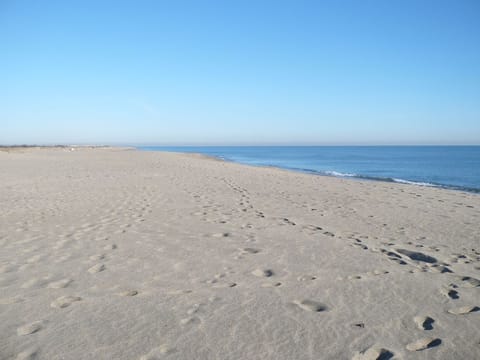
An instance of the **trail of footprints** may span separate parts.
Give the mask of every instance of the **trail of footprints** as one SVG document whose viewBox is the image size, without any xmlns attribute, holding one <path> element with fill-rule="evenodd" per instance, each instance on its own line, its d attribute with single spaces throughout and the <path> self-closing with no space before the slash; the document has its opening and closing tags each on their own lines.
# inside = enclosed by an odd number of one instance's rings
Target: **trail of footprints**
<svg viewBox="0 0 480 360">
<path fill-rule="evenodd" d="M 368 250 L 382 254 L 392 261 L 408 267 L 414 267 L 408 272 L 429 272 L 441 274 L 452 274 L 451 264 L 438 261 L 436 257 L 422 252 L 398 247 L 393 243 L 383 243 L 388 248 L 371 248 L 363 242 L 369 236 L 349 236 L 354 239 L 352 245 L 362 250 Z M 469 276 L 456 276 L 454 280 L 460 284 L 451 283 L 440 289 L 440 293 L 452 300 L 456 300 L 460 298 L 458 287 L 480 287 L 480 280 Z M 394 352 L 377 346 L 374 346 L 354 354 L 354 359 L 388 359 L 394 356 Z M 408 351 L 416 352 L 426 350 L 441 345 L 442 340 L 434 337 L 424 337 L 413 341 L 405 346 Z M 327 306 L 315 300 L 304 299 L 291 302 L 302 310 L 310 312 L 322 312 L 328 310 Z M 428 331 L 433 329 L 435 320 L 428 316 L 417 316 L 411 321 L 421 330 Z M 467 305 L 458 307 L 452 307 L 446 311 L 452 315 L 466 315 L 470 313 L 480 311 L 478 306 Z M 326 231 L 321 227 L 313 225 L 302 226 L 302 230 L 307 231 L 309 235 L 321 234 L 325 236 L 335 237 L 334 232 Z M 472 250 L 475 260 L 462 254 L 452 254 L 453 263 L 460 262 L 464 263 L 479 262 L 480 258 L 478 251 Z M 375 276 L 389 274 L 387 270 L 375 270 L 362 275 L 353 275 L 348 277 L 349 280 L 360 279 L 366 276 Z M 274 275 L 273 269 L 258 269 L 252 270 L 252 276 L 268 278 Z M 237 258 L 250 254 L 256 254 L 260 250 L 249 248 L 243 248 Z M 295 226 L 298 225 L 287 218 L 282 218 L 280 224 Z M 315 276 L 306 275 L 298 277 L 299 281 L 315 280 Z M 408 245 L 423 249 L 424 245 L 419 244 L 415 245 L 409 241 Z M 429 249 L 435 252 L 441 251 L 436 246 Z M 354 325 L 362 328 L 365 326 L 362 322 Z"/>
<path fill-rule="evenodd" d="M 118 226 L 118 233 L 123 233 L 133 228 L 134 224 L 139 224 L 145 221 L 145 217 L 150 211 L 149 196 L 145 195 L 140 202 L 136 202 L 136 196 L 124 199 L 122 203 L 110 205 L 113 210 L 109 211 L 95 223 L 87 222 L 75 229 L 70 229 L 62 234 L 51 234 L 59 239 L 51 249 L 56 252 L 67 250 L 69 246 L 73 246 L 78 239 L 92 238 L 96 241 L 106 241 L 106 245 L 101 245 L 104 251 L 112 251 L 117 248 L 116 244 L 108 242 L 109 238 L 95 238 L 93 234 L 105 232 L 104 228 Z M 31 279 L 23 284 L 21 288 L 45 288 L 59 290 L 67 288 L 75 281 L 71 278 L 55 278 L 49 275 L 44 277 Z M 32 336 L 48 326 L 48 320 L 42 320 L 24 324 L 17 328 L 17 336 Z M 72 295 L 62 295 L 51 302 L 50 307 L 61 311 L 75 303 L 83 301 L 83 297 Z M 40 350 L 33 348 L 17 353 L 17 359 L 34 359 Z M 86 271 L 93 275 L 108 269 L 104 263 L 97 263 L 89 267 Z M 89 261 L 98 262 L 106 259 L 107 255 L 103 252 L 89 256 Z M 42 260 L 42 255 L 34 255 L 26 260 L 25 264 L 34 264 Z M 137 296 L 138 290 L 127 290 L 117 294 L 120 296 L 127 297 Z M 125 214 L 121 214 L 125 209 L 129 209 L 131 222 L 127 221 L 127 226 L 121 226 L 125 221 Z M 11 266 L 3 266 L 0 270 L 4 273 L 22 269 Z M 67 253 L 62 255 L 57 255 L 55 262 L 66 261 L 71 255 Z M 10 299 L 2 299 L 2 303 L 14 303 L 23 301 L 20 297 Z M 171 352 L 171 348 L 159 347 L 155 353 L 167 354 Z M 35 252 L 37 248 L 32 248 L 30 252 Z M 27 254 L 29 249 L 25 248 Z"/>
<path fill-rule="evenodd" d="M 438 292 L 452 301 L 458 300 L 460 296 L 459 288 L 480 288 L 480 280 L 470 276 L 463 276 L 455 275 L 451 265 L 462 261 L 463 264 L 480 263 L 480 252 L 471 248 L 471 255 L 459 254 L 458 253 L 452 254 L 450 263 L 439 261 L 435 256 L 419 251 L 406 249 L 398 246 L 390 242 L 383 243 L 384 247 L 370 249 L 363 241 L 367 236 L 362 237 L 357 234 L 352 234 L 348 237 L 353 240 L 352 246 L 382 254 L 392 261 L 402 266 L 414 269 L 409 269 L 409 273 L 428 272 L 448 275 L 446 279 L 447 283 Z M 355 354 L 356 355 L 352 358 L 356 360 L 387 359 L 393 358 L 394 354 L 393 352 L 376 345 Z M 405 346 L 407 350 L 413 352 L 421 351 L 441 345 L 442 341 L 440 338 L 430 337 L 424 337 L 413 341 Z M 473 305 L 464 305 L 466 306 L 451 307 L 447 309 L 447 313 L 455 316 L 466 315 L 475 312 L 480 311 L 480 307 Z M 420 330 L 427 331 L 434 329 L 435 320 L 429 316 L 417 316 L 412 320 Z M 424 248 L 425 245 L 408 242 L 407 246 L 415 246 L 415 248 Z M 349 280 L 361 279 L 363 275 L 353 275 L 348 277 Z M 430 247 L 431 251 L 437 252 L 442 251 L 437 247 Z"/>
<path fill-rule="evenodd" d="M 453 254 L 449 263 L 440 262 L 434 256 L 421 252 L 398 247 L 391 243 L 383 243 L 384 247 L 374 248 L 364 242 L 369 238 L 356 234 L 349 237 L 354 247 L 378 253 L 399 264 L 414 269 L 410 271 L 427 271 L 447 274 L 453 280 L 440 289 L 440 293 L 453 302 L 461 297 L 459 289 L 463 287 L 480 287 L 480 280 L 469 276 L 449 275 L 453 273 L 451 264 L 460 263 L 466 264 L 479 262 L 480 252 L 473 250 L 469 256 L 462 254 Z M 122 208 L 112 211 L 95 224 L 86 223 L 76 231 L 64 235 L 64 239 L 59 240 L 55 246 L 56 251 L 64 248 L 69 241 L 87 233 L 94 233 L 114 224 Z M 244 212 L 252 211 L 255 217 L 265 218 L 265 214 L 252 206 L 247 190 L 225 180 L 226 184 L 240 194 L 239 203 L 239 211 Z M 315 299 L 295 299 L 291 303 L 296 309 L 310 313 L 321 313 L 329 310 L 328 306 Z M 375 345 L 355 354 L 353 359 L 388 359 L 394 357 L 394 352 Z M 279 218 L 279 225 L 298 226 L 304 232 L 310 235 L 321 235 L 335 238 L 336 234 L 315 225 L 300 225 L 287 218 Z M 413 352 L 426 350 L 440 345 L 443 340 L 433 337 L 424 337 L 405 345 L 406 349 Z M 52 280 L 50 279 L 34 279 L 32 283 L 24 284 L 26 287 L 43 286 L 53 289 L 62 289 L 67 287 L 75 280 L 68 278 Z M 179 320 L 180 326 L 187 326 L 201 323 L 200 313 L 204 304 L 194 304 L 186 313 L 186 317 Z M 36 321 L 22 326 L 17 329 L 18 336 L 25 336 L 37 333 L 47 325 L 47 321 Z M 108 269 L 105 264 L 100 262 L 106 258 L 106 253 L 90 255 L 90 261 L 97 262 L 86 270 L 93 276 Z M 61 296 L 51 303 L 52 308 L 63 309 L 83 300 L 80 296 Z M 417 316 L 411 320 L 420 331 L 431 331 L 435 325 L 435 319 L 428 316 Z M 152 359 L 175 352 L 177 350 L 164 343 L 140 358 L 143 360 Z M 448 308 L 448 313 L 455 316 L 464 316 L 480 310 L 479 306 L 471 305 Z M 221 273 L 206 282 L 215 287 L 237 287 L 236 283 L 225 280 L 227 274 Z M 194 198 L 202 203 L 205 209 L 197 215 L 206 216 L 221 207 L 209 200 L 205 206 L 205 196 L 195 195 Z M 145 221 L 144 217 L 150 210 L 146 195 L 143 203 L 138 205 L 138 212 L 132 221 L 136 224 Z M 260 267 L 251 271 L 251 275 L 260 279 L 268 279 L 276 277 L 273 269 Z M 252 247 L 243 247 L 238 250 L 237 258 L 240 259 L 245 256 L 254 256 L 263 250 Z M 365 274 L 351 276 L 347 280 L 356 280 L 364 277 L 388 274 L 388 271 L 375 270 Z M 116 294 L 125 297 L 132 297 L 138 294 L 138 290 L 127 290 Z M 297 281 L 313 281 L 317 278 L 312 275 L 299 275 Z M 37 350 L 26 350 L 23 355 L 19 353 L 19 358 L 34 356 Z M 134 226 L 129 222 L 125 227 L 119 227 L 119 232 L 126 232 Z M 107 251 L 116 249 L 116 244 L 107 244 L 102 248 Z M 225 232 L 211 235 L 220 238 L 227 238 L 231 235 Z M 32 256 L 26 263 L 34 263 L 40 260 L 40 256 Z M 260 286 L 281 286 L 280 282 L 272 282 Z M 124 200 L 123 207 L 131 206 L 131 199 Z M 363 329 L 363 322 L 353 325 Z M 190 291 L 180 290 L 178 294 L 184 294 Z M 218 222 L 226 221 L 224 216 Z M 216 298 L 210 298 L 210 302 L 216 301 Z M 429 249 L 438 253 L 439 249 Z"/>
<path fill-rule="evenodd" d="M 366 243 L 370 237 L 357 234 L 353 234 L 346 237 L 352 241 L 351 245 L 361 250 L 382 254 L 391 261 L 407 268 L 410 273 L 427 272 L 442 274 L 453 274 L 452 265 L 459 262 L 466 264 L 480 261 L 480 253 L 472 249 L 474 258 L 463 254 L 452 254 L 450 263 L 440 261 L 433 255 L 417 250 L 407 248 L 413 246 L 417 249 L 424 248 L 422 244 L 407 243 L 405 247 L 401 247 L 389 242 L 383 243 L 383 247 L 373 247 Z M 469 276 L 455 276 L 453 283 L 447 284 L 438 291 L 452 301 L 459 299 L 461 295 L 458 289 L 462 287 L 480 287 L 480 280 Z M 278 218 L 278 225 L 298 226 L 300 230 L 309 235 L 322 235 L 328 237 L 336 237 L 335 233 L 316 225 L 300 225 L 288 218 Z M 354 354 L 354 359 L 388 359 L 394 357 L 394 352 L 376 345 Z M 422 351 L 442 345 L 442 339 L 427 336 L 414 340 L 404 346 L 407 350 L 413 352 Z M 319 301 L 310 299 L 297 299 L 290 303 L 302 311 L 317 313 L 328 311 L 328 307 Z M 250 204 L 247 190 L 225 180 L 226 184 L 240 194 L 239 204 L 243 212 L 252 210 L 256 216 L 264 218 L 265 214 L 254 209 Z M 435 325 L 435 319 L 429 316 L 417 316 L 411 320 L 418 329 L 427 332 L 433 329 Z M 480 310 L 476 304 L 456 307 L 450 307 L 446 313 L 455 316 L 466 315 Z M 271 268 L 258 268 L 251 271 L 251 275 L 260 278 L 268 279 L 274 277 L 275 273 Z M 385 270 L 374 270 L 367 273 L 348 276 L 347 280 L 356 280 L 368 277 L 390 274 Z M 262 250 L 254 248 L 241 248 L 235 258 L 240 260 L 245 256 L 255 255 Z M 317 277 L 309 275 L 302 275 L 297 278 L 298 281 L 313 281 Z M 191 316 L 180 321 L 183 325 L 196 322 Z M 263 284 L 260 286 L 280 286 L 281 282 Z M 218 237 L 229 237 L 228 233 L 213 234 Z M 430 247 L 429 251 L 438 252 L 442 250 L 437 247 Z M 233 287 L 237 284 L 227 282 L 224 286 Z M 217 286 L 218 277 L 209 282 Z M 365 327 L 363 323 L 353 324 L 360 328 Z"/>
</svg>

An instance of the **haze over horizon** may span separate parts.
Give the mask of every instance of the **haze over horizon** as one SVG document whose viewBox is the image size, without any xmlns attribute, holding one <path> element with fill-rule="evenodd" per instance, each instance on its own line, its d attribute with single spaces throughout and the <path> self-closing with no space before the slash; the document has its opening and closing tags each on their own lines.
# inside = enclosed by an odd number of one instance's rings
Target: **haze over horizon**
<svg viewBox="0 0 480 360">
<path fill-rule="evenodd" d="M 314 1 L 173 2 L 73 1 L 7 1 L 0 2 L 0 85 L 0 144 L 68 144 L 241 145 L 439 145 L 480 144 L 480 3 L 476 1 L 325 1 L 320 4 Z"/>
</svg>

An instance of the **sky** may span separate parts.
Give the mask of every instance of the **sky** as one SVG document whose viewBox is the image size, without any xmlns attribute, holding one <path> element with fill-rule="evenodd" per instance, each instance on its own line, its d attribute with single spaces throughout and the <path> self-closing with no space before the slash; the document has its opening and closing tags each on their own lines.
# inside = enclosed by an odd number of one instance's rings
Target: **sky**
<svg viewBox="0 0 480 360">
<path fill-rule="evenodd" d="M 480 144 L 480 0 L 430 0 L 234 1 L 147 1 L 95 0 L 47 1 L 0 0 L 0 144 L 127 144 L 150 145 L 339 145 Z"/>
</svg>

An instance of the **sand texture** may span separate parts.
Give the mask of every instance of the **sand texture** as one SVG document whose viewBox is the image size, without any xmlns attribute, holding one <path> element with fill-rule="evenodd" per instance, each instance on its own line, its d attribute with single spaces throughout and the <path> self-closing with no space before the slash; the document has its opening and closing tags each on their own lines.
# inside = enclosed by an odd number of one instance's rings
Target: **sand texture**
<svg viewBox="0 0 480 360">
<path fill-rule="evenodd" d="M 401 184 L 347 180 L 296 173 L 270 168 L 257 168 L 209 159 L 202 156 L 108 148 L 40 149 L 0 151 L 0 359 L 143 359 L 259 359 L 263 360 L 342 359 L 480 359 L 480 195 Z"/>
</svg>

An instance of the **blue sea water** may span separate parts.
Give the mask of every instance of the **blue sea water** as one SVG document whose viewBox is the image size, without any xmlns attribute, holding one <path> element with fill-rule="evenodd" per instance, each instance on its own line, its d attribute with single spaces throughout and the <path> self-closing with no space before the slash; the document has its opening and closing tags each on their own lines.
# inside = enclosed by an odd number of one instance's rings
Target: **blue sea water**
<svg viewBox="0 0 480 360">
<path fill-rule="evenodd" d="M 393 182 L 406 183 L 448 188 L 480 193 L 480 146 L 230 146 L 178 147 L 143 146 L 138 148 L 142 150 L 165 151 L 199 153 L 220 158 L 229 161 L 258 166 L 273 166 L 281 168 L 324 175 L 365 179 Z"/>
</svg>

